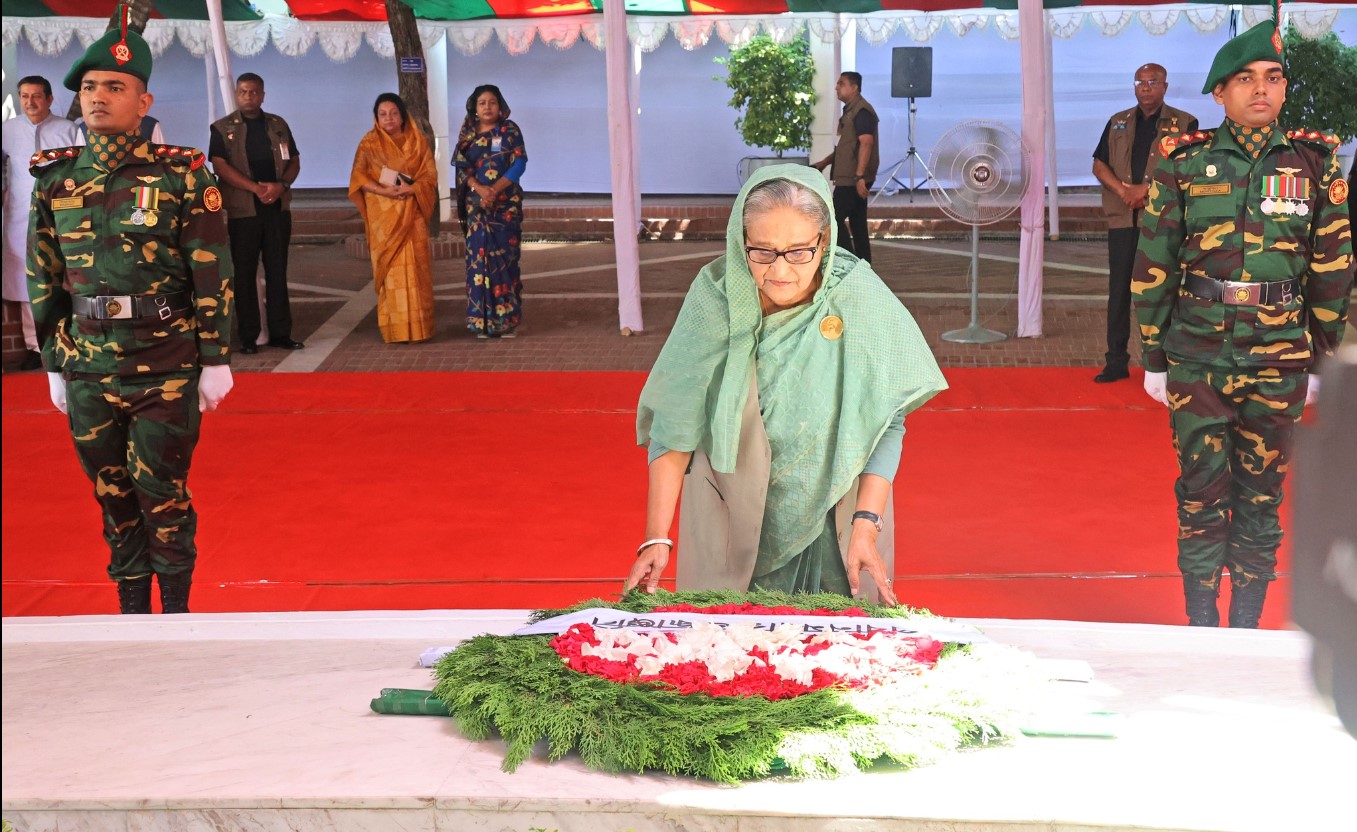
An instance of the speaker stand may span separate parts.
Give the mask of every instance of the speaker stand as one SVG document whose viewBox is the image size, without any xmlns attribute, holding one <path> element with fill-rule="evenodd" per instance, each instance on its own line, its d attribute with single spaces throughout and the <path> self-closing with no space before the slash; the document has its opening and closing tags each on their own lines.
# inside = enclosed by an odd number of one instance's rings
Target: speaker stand
<svg viewBox="0 0 1357 832">
<path fill-rule="evenodd" d="M 871 205 L 882 195 L 892 196 L 903 189 L 909 192 L 909 203 L 913 203 L 915 190 L 924 187 L 931 181 L 937 181 L 915 145 L 915 122 L 917 109 L 915 97 L 909 97 L 908 102 L 908 138 L 909 146 L 906 156 L 890 167 L 881 186 L 869 201 Z M 909 167 L 908 184 L 898 178 L 899 172 L 907 163 Z M 915 177 L 915 166 L 916 162 L 925 174 L 924 180 L 917 181 Z"/>
</svg>

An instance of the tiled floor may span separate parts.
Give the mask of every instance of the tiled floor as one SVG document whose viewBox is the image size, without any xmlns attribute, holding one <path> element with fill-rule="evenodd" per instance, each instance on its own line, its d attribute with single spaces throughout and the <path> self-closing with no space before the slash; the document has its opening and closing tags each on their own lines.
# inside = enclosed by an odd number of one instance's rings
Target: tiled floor
<svg viewBox="0 0 1357 832">
<path fill-rule="evenodd" d="M 435 262 L 436 338 L 420 345 L 383 344 L 377 329 L 369 262 L 348 257 L 342 245 L 294 245 L 290 258 L 295 337 L 310 342 L 306 350 L 290 354 L 264 347 L 257 356 L 236 356 L 234 367 L 241 371 L 281 371 L 646 370 L 651 366 L 678 312 L 685 290 L 702 265 L 722 252 L 720 242 L 648 242 L 641 246 L 644 332 L 627 338 L 619 334 L 612 243 L 528 243 L 523 254 L 524 322 L 517 340 L 478 341 L 462 328 L 464 272 L 460 260 Z M 1102 242 L 1047 242 L 1043 338 L 1010 339 L 991 345 L 962 345 L 940 340 L 941 333 L 969 323 L 968 246 L 962 242 L 877 240 L 874 249 L 875 267 L 917 318 L 940 362 L 947 366 L 1092 366 L 1100 364 L 1104 350 L 1105 246 Z M 979 317 L 982 325 L 1012 335 L 1016 328 L 1017 242 L 995 240 L 982 243 Z"/>
</svg>

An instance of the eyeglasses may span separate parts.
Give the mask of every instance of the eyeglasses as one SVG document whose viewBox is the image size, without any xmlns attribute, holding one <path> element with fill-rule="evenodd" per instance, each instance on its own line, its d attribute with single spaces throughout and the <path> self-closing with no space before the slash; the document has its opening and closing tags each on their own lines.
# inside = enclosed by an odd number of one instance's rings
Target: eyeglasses
<svg viewBox="0 0 1357 832">
<path fill-rule="evenodd" d="M 747 259 L 752 263 L 760 265 L 771 265 L 780 257 L 784 258 L 789 265 L 805 265 L 813 261 L 816 253 L 820 247 L 815 247 L 799 248 L 781 251 L 752 247 L 745 247 Z"/>
<path fill-rule="evenodd" d="M 1159 86 L 1165 82 L 1155 79 L 1150 80 L 1134 80 L 1134 86 L 1138 88 L 1153 88 Z"/>
</svg>

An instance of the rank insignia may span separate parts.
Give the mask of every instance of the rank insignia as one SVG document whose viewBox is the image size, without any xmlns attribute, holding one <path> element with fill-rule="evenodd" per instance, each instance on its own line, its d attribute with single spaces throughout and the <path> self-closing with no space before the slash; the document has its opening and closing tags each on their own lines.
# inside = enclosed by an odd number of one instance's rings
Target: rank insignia
<svg viewBox="0 0 1357 832">
<path fill-rule="evenodd" d="M 204 191 L 203 196 L 203 202 L 208 211 L 212 212 L 216 212 L 220 210 L 222 206 L 222 196 L 219 190 L 215 186 L 211 186 Z"/>
<path fill-rule="evenodd" d="M 831 315 L 822 319 L 819 325 L 819 329 L 823 337 L 829 340 L 836 340 L 842 335 L 844 327 L 842 319 L 837 316 Z"/>
<path fill-rule="evenodd" d="M 1331 184 L 1328 190 L 1330 203 L 1334 205 L 1340 205 L 1345 203 L 1349 195 L 1349 186 L 1346 180 L 1337 177 Z"/>
<path fill-rule="evenodd" d="M 1178 137 L 1170 135 L 1162 138 L 1160 144 L 1160 156 L 1168 156 L 1171 151 L 1175 148 L 1178 142 Z"/>
</svg>

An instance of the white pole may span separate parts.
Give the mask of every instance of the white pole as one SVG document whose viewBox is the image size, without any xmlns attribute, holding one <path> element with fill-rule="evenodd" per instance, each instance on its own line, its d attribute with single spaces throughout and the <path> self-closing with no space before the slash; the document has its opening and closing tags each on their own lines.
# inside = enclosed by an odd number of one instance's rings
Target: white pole
<svg viewBox="0 0 1357 832">
<path fill-rule="evenodd" d="M 1042 297 L 1044 246 L 1044 213 L 1046 95 L 1047 87 L 1043 37 L 1044 21 L 1042 0 L 1018 0 L 1022 99 L 1022 139 L 1028 150 L 1030 162 L 1029 183 L 1022 200 L 1018 298 L 1018 337 L 1040 337 L 1042 333 Z"/>
<path fill-rule="evenodd" d="M 451 223 L 454 215 L 453 199 L 449 198 L 452 185 L 450 159 L 453 145 L 450 140 L 452 123 L 448 102 L 448 84 L 447 40 L 446 30 L 434 45 L 425 49 L 426 65 L 426 76 L 429 105 L 429 118 L 435 139 L 435 160 L 438 174 L 439 215 L 441 223 Z"/>
<path fill-rule="evenodd" d="M 1047 104 L 1046 111 L 1046 150 L 1049 226 L 1049 239 L 1058 241 L 1060 236 L 1059 219 L 1059 196 L 1058 192 L 1056 120 L 1054 102 L 1054 72 L 1053 39 L 1049 23 L 1050 11 L 1045 13 L 1045 59 Z"/>
<path fill-rule="evenodd" d="M 639 217 L 634 158 L 634 106 L 630 100 L 629 53 L 624 0 L 604 0 L 605 62 L 608 96 L 608 115 L 615 250 L 619 299 L 619 324 L 624 334 L 643 330 L 639 276 L 639 249 L 636 234 Z"/>
<path fill-rule="evenodd" d="M 227 43 L 220 0 L 207 0 L 206 5 L 208 13 L 212 38 L 212 51 L 216 62 L 218 82 L 225 110 L 228 114 L 234 111 L 234 82 L 230 65 L 230 53 Z"/>
<path fill-rule="evenodd" d="M 215 59 L 213 55 L 214 51 L 210 45 L 204 56 L 204 62 L 206 77 L 207 124 L 211 124 L 220 118 L 218 103 L 218 94 L 215 90 L 216 84 Z"/>
</svg>

